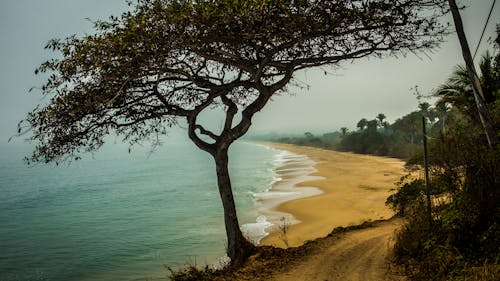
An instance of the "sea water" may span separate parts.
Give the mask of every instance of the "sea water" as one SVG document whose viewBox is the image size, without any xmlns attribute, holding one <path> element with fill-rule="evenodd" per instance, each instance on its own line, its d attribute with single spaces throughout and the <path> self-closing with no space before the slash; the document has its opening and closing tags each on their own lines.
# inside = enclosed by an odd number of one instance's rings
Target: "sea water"
<svg viewBox="0 0 500 281">
<path fill-rule="evenodd" d="M 209 264 L 224 255 L 226 243 L 222 207 L 216 183 L 215 168 L 212 158 L 187 141 L 171 141 L 151 152 L 149 147 L 134 147 L 130 154 L 127 147 L 120 144 L 108 145 L 94 155 L 85 155 L 82 160 L 57 166 L 40 164 L 28 168 L 22 160 L 23 156 L 29 155 L 31 147 L 17 144 L 0 145 L 0 281 L 52 280 L 56 281 L 87 280 L 166 280 L 168 266 L 174 268 L 188 264 L 195 265 Z M 230 172 L 239 216 L 243 232 L 256 243 L 267 234 L 267 230 L 272 224 L 259 196 L 269 193 L 272 186 L 282 181 L 277 170 L 284 162 L 293 160 L 294 155 L 252 143 L 234 143 L 230 151 Z"/>
</svg>

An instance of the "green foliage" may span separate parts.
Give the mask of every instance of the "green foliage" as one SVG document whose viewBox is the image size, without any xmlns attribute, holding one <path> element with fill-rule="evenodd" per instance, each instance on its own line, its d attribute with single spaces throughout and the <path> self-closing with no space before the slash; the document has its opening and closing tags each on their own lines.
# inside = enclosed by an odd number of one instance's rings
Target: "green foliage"
<svg viewBox="0 0 500 281">
<path fill-rule="evenodd" d="M 462 275 L 456 278 L 457 281 L 479 281 L 500 280 L 500 265 L 485 263 L 484 265 L 468 267 L 463 271 Z"/>
<path fill-rule="evenodd" d="M 472 268 L 484 265 L 489 268 L 498 268 L 499 258 L 498 238 L 499 232 L 497 223 L 490 224 L 488 233 L 476 233 L 474 225 L 478 223 L 476 210 L 468 204 L 468 211 L 450 207 L 444 211 L 442 219 L 435 219 L 430 226 L 427 220 L 425 203 L 421 198 L 414 201 L 406 216 L 407 224 L 397 235 L 395 249 L 395 261 L 405 267 L 407 273 L 411 276 L 411 280 L 447 280 L 451 279 L 469 280 L 463 276 L 469 275 Z M 481 280 L 497 280 L 495 279 L 477 279 Z M 490 274 L 498 274 L 498 272 Z"/>
<path fill-rule="evenodd" d="M 448 278 L 464 278 L 472 268 L 486 264 L 487 268 L 498 266 L 500 259 L 500 209 L 498 205 L 500 198 L 498 190 L 499 183 L 498 176 L 499 172 L 498 163 L 500 155 L 489 150 L 482 139 L 477 139 L 475 144 L 469 144 L 469 149 L 461 146 L 464 164 L 457 168 L 465 173 L 461 174 L 462 180 L 452 181 L 447 180 L 448 168 L 442 166 L 431 174 L 431 185 L 435 198 L 446 198 L 440 205 L 433 205 L 433 224 L 429 225 L 426 219 L 426 210 L 421 196 L 416 196 L 414 200 L 409 202 L 405 213 L 408 223 L 397 236 L 395 250 L 397 261 L 405 266 L 413 280 L 448 280 Z M 482 153 L 470 148 L 477 145 L 482 140 Z M 403 196 L 405 189 L 401 189 L 397 196 Z M 394 204 L 394 196 L 387 201 Z M 444 155 L 452 155 L 457 151 L 449 152 Z M 482 280 L 496 280 L 494 279 L 478 279 Z M 479 163 L 486 164 L 487 168 Z M 451 174 L 455 173 L 452 168 Z"/>
<path fill-rule="evenodd" d="M 414 111 L 396 120 L 391 126 L 393 130 L 399 133 L 399 137 L 403 138 L 405 142 L 413 144 L 421 142 L 422 138 L 422 117 L 423 115 L 421 111 Z"/>
<path fill-rule="evenodd" d="M 377 115 L 376 119 L 368 120 L 364 117 L 357 123 L 358 131 L 349 132 L 346 127 L 340 128 L 340 132 L 333 132 L 324 134 L 321 136 L 314 136 L 307 132 L 304 137 L 296 136 L 283 137 L 281 138 L 275 136 L 271 137 L 264 137 L 263 139 L 299 145 L 306 145 L 343 151 L 350 151 L 355 153 L 381 155 L 407 159 L 422 149 L 419 142 L 422 140 L 421 127 L 421 118 L 424 113 L 420 110 L 411 113 L 399 119 L 393 124 L 384 121 L 385 115 L 381 113 Z M 434 112 L 434 108 L 426 108 L 429 114 Z M 433 127 L 437 123 L 429 123 Z"/>
<path fill-rule="evenodd" d="M 420 103 L 418 109 L 398 119 L 392 124 L 384 124 L 385 115 L 379 114 L 374 120 L 362 119 L 356 124 L 359 130 L 348 133 L 345 129 L 338 133 L 338 142 L 333 145 L 334 149 L 373 154 L 394 156 L 409 159 L 406 166 L 414 171 L 423 169 L 422 136 L 422 116 L 426 117 L 427 137 L 429 147 L 430 191 L 433 203 L 431 223 L 428 219 L 424 197 L 424 181 L 407 175 L 398 182 L 396 192 L 387 198 L 386 204 L 406 217 L 407 223 L 397 235 L 395 249 L 395 261 L 403 266 L 413 280 L 500 280 L 500 145 L 490 148 L 487 143 L 477 114 L 468 79 L 464 72 L 456 71 L 448 81 L 448 86 L 439 88 L 436 94 L 439 98 L 434 106 L 424 102 Z M 486 104 L 493 120 L 498 136 L 500 136 L 500 55 L 493 56 L 486 54 L 481 61 L 481 83 L 488 93 Z M 317 138 L 316 143 L 297 137 L 292 137 L 282 141 L 300 144 L 327 147 L 325 137 Z M 498 30 L 499 35 L 496 41 L 500 49 L 500 24 Z"/>
<path fill-rule="evenodd" d="M 203 269 L 199 269 L 194 266 L 190 266 L 176 271 L 169 268 L 168 269 L 170 273 L 168 277 L 171 281 L 209 281 L 214 280 L 214 278 L 219 272 L 207 266 Z"/>
<path fill-rule="evenodd" d="M 426 220 L 426 210 L 420 195 L 406 203 L 410 206 L 405 214 L 408 223 L 397 236 L 395 248 L 395 257 L 397 262 L 404 265 L 412 280 L 499 280 L 500 276 L 500 187 L 500 145 L 490 148 L 485 138 L 475 107 L 468 78 L 460 67 L 452 76 L 437 92 L 439 97 L 435 108 L 439 119 L 431 131 L 429 142 L 429 160 L 431 175 L 431 189 L 434 199 L 432 225 Z M 500 55 L 493 58 L 486 54 L 481 63 L 482 75 L 481 79 L 482 85 L 491 95 L 486 103 L 496 128 L 500 128 L 500 111 L 498 105 L 499 77 L 497 72 Z M 422 167 L 422 155 L 413 156 L 407 165 L 417 167 Z M 389 198 L 388 202 L 394 206 L 395 198 L 405 195 L 405 189 L 400 188 L 396 194 Z"/>
<path fill-rule="evenodd" d="M 364 154 L 387 155 L 388 149 L 385 137 L 374 128 L 369 126 L 366 130 L 359 132 L 354 132 L 350 134 L 343 138 L 340 144 L 342 149 Z"/>
<path fill-rule="evenodd" d="M 368 122 L 366 118 L 362 118 L 356 125 L 356 127 L 360 129 L 360 130 L 364 130 L 367 125 Z"/>
<path fill-rule="evenodd" d="M 296 71 L 317 66 L 336 64 L 346 60 L 433 48 L 440 42 L 447 28 L 439 22 L 440 13 L 430 12 L 445 6 L 443 0 L 385 1 L 330 1 L 224 0 L 220 1 L 152 0 L 137 0 L 130 12 L 95 23 L 96 33 L 79 38 L 75 36 L 49 41 L 46 48 L 58 52 L 58 57 L 42 63 L 35 73 L 46 73 L 50 76 L 41 88 L 43 93 L 51 98 L 50 102 L 33 110 L 19 127 L 21 131 L 32 130 L 31 139 L 39 144 L 30 161 L 58 161 L 67 156 L 77 158 L 80 153 L 95 150 L 101 147 L 107 134 L 116 134 L 132 145 L 147 139 L 158 145 L 160 137 L 181 120 L 188 123 L 189 136 L 199 148 L 211 153 L 215 151 L 214 142 L 226 146 L 246 133 L 256 112 L 260 111 L 275 93 L 285 92 Z M 222 132 L 212 132 L 201 125 L 197 117 L 204 109 L 218 107 L 227 113 Z M 234 119 L 238 112 L 243 116 L 237 125 Z M 203 142 L 207 136 L 211 141 Z"/>
<path fill-rule="evenodd" d="M 350 151 L 358 153 L 397 157 L 405 159 L 409 158 L 421 149 L 420 143 L 422 139 L 422 135 L 421 131 L 422 127 L 421 121 L 422 115 L 429 114 L 435 110 L 433 108 L 425 107 L 425 113 L 422 109 L 410 113 L 398 119 L 392 124 L 385 122 L 385 115 L 381 113 L 377 115 L 376 119 L 370 120 L 363 118 L 357 123 L 358 131 L 345 135 L 337 149 L 346 151 Z"/>
<path fill-rule="evenodd" d="M 412 207 L 412 204 L 423 195 L 425 186 L 423 180 L 419 179 L 411 179 L 411 174 L 408 174 L 403 177 L 400 180 L 396 185 L 397 187 L 396 192 L 388 197 L 386 201 L 386 204 L 396 211 L 402 216 L 404 216 L 408 208 Z"/>
</svg>

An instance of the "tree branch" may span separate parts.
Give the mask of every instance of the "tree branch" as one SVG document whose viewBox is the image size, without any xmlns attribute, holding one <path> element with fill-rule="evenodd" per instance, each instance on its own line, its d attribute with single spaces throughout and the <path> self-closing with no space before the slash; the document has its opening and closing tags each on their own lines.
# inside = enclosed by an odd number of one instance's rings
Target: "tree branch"
<svg viewBox="0 0 500 281">
<path fill-rule="evenodd" d="M 195 126 L 195 130 L 198 129 L 201 134 L 208 136 L 214 140 L 214 141 L 218 141 L 219 140 L 219 136 L 218 136 L 209 130 L 205 129 L 202 125 L 196 124 Z"/>
<path fill-rule="evenodd" d="M 200 125 L 196 125 L 197 118 L 200 112 L 201 112 L 210 105 L 215 97 L 215 94 L 213 98 L 208 97 L 203 103 L 195 107 L 190 113 L 187 117 L 188 125 L 188 134 L 191 140 L 201 149 L 213 155 L 216 151 L 215 144 L 211 144 L 204 141 L 197 135 L 196 130 L 200 130 L 200 133 L 204 134 L 210 137 L 216 141 L 220 138 L 212 133 L 206 130 Z"/>
<path fill-rule="evenodd" d="M 216 151 L 216 148 L 214 144 L 211 144 L 206 142 L 199 138 L 196 132 L 197 127 L 196 122 L 196 115 L 191 115 L 187 117 L 188 125 L 188 135 L 195 145 L 201 149 L 211 154 L 212 155 L 214 155 Z"/>
<path fill-rule="evenodd" d="M 226 115 L 224 127 L 224 131 L 228 131 L 232 128 L 232 124 L 234 117 L 236 114 L 238 110 L 238 109 L 235 103 L 229 98 L 225 95 L 221 95 L 221 99 L 222 101 L 228 108 L 226 112 Z"/>
</svg>

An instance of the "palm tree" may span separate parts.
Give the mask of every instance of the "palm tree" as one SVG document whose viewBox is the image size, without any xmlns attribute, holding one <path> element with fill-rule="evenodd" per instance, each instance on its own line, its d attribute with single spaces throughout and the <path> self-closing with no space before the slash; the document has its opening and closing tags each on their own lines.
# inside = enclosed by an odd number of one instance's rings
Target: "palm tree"
<svg viewBox="0 0 500 281">
<path fill-rule="evenodd" d="M 376 117 L 378 119 L 378 123 L 380 127 L 383 127 L 384 119 L 385 121 L 386 117 L 383 113 L 379 113 Z"/>
<path fill-rule="evenodd" d="M 479 120 L 479 116 L 476 108 L 472 86 L 465 66 L 457 65 L 452 75 L 448 79 L 445 84 L 440 85 L 434 93 L 433 95 L 440 98 L 435 105 L 442 107 L 447 104 L 449 104 L 456 108 L 461 112 L 471 117 L 475 120 Z M 485 101 L 487 104 L 495 101 L 500 84 L 500 73 L 494 59 L 488 51 L 482 57 L 480 63 L 481 76 L 480 80 L 483 91 Z"/>
<path fill-rule="evenodd" d="M 440 103 L 435 106 L 435 111 L 437 119 L 438 117 L 441 135 L 444 135 L 446 131 L 446 123 L 448 116 L 448 109 L 445 103 Z"/>
<path fill-rule="evenodd" d="M 449 104 L 458 109 L 462 112 L 470 116 L 475 116 L 475 103 L 471 84 L 469 81 L 468 75 L 465 66 L 457 65 L 453 73 L 447 81 L 446 83 L 439 86 L 434 93 L 434 96 L 439 97 L 439 99 L 435 105 L 442 107 L 446 104 Z"/>
<path fill-rule="evenodd" d="M 493 57 L 488 50 L 482 57 L 480 63 L 479 67 L 482 75 L 480 79 L 483 90 L 484 97 L 486 103 L 491 103 L 495 101 L 499 94 L 500 86 L 500 55 Z"/>
</svg>

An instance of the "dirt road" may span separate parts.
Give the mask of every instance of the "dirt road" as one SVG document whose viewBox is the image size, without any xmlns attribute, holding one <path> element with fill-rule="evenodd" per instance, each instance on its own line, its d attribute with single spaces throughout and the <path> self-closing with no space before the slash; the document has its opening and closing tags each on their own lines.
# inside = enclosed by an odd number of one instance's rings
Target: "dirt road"
<svg viewBox="0 0 500 281">
<path fill-rule="evenodd" d="M 373 227 L 357 230 L 347 232 L 317 241 L 315 248 L 311 255 L 303 257 L 303 260 L 296 260 L 282 271 L 276 272 L 267 280 L 284 281 L 312 281 L 316 280 L 323 281 L 334 281 L 338 280 L 347 281 L 372 281 L 395 280 L 403 280 L 402 277 L 390 273 L 386 259 L 393 241 L 394 233 L 403 223 L 401 219 L 394 219 L 382 222 Z"/>
</svg>

